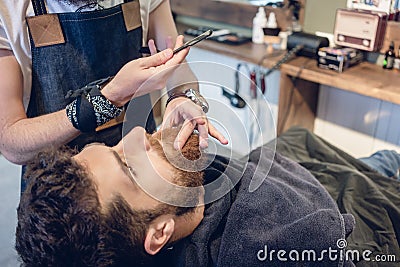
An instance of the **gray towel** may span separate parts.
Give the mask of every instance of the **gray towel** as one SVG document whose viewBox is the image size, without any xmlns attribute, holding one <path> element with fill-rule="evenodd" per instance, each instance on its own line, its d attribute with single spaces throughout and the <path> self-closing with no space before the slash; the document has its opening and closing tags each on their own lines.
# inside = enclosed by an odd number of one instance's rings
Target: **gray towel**
<svg viewBox="0 0 400 267">
<path fill-rule="evenodd" d="M 370 261 L 365 260 L 361 257 L 353 262 L 358 266 L 363 267 L 400 266 L 400 182 L 395 179 L 389 178 L 378 173 L 368 165 L 339 149 L 306 129 L 295 127 L 280 135 L 277 141 L 277 152 L 297 162 L 307 169 L 327 190 L 337 204 L 339 209 L 343 213 L 350 213 L 355 217 L 356 227 L 347 240 L 348 242 L 347 248 L 351 250 L 358 250 L 360 254 L 366 251 L 373 252 L 369 257 Z M 379 255 L 383 255 L 393 257 L 387 262 L 374 262 L 374 258 Z M 397 261 L 391 262 L 394 256 Z"/>
<path fill-rule="evenodd" d="M 340 252 L 335 254 L 338 258 L 333 260 L 326 255 L 318 261 L 323 250 L 339 250 L 337 244 L 338 240 L 344 240 L 354 227 L 354 218 L 350 215 L 342 216 L 333 200 L 327 192 L 321 185 L 309 172 L 299 165 L 279 155 L 272 156 L 272 151 L 265 148 L 261 148 L 251 153 L 249 163 L 236 199 L 232 205 L 229 213 L 222 238 L 218 262 L 218 266 L 262 266 L 268 265 L 319 266 L 323 265 L 339 266 L 343 263 L 339 259 Z M 251 193 L 248 191 L 250 180 L 257 178 L 252 176 L 260 176 L 259 179 L 266 177 L 261 186 L 255 191 Z M 305 251 L 315 252 L 315 259 L 313 254 L 305 254 L 304 261 L 291 260 L 288 253 L 293 249 L 301 254 Z M 276 254 L 268 254 L 273 250 L 281 250 L 287 252 L 280 257 L 285 261 L 280 260 Z M 273 157 L 274 161 L 270 170 L 268 163 Z M 297 256 L 294 252 L 291 256 Z"/>
<path fill-rule="evenodd" d="M 337 259 L 331 261 L 327 254 L 321 261 L 313 260 L 312 254 L 309 259 L 306 254 L 313 250 L 318 259 L 323 250 L 339 250 L 337 244 L 338 240 L 344 240 L 354 227 L 354 218 L 350 215 L 341 215 L 335 203 L 323 187 L 309 172 L 289 159 L 276 155 L 265 147 L 253 151 L 250 156 L 250 162 L 243 164 L 231 164 L 225 173 L 235 182 L 240 174 L 241 180 L 236 189 L 217 201 L 207 206 L 204 220 L 191 236 L 180 243 L 174 250 L 175 266 L 270 266 L 341 266 L 346 264 L 339 259 L 340 253 L 336 252 Z M 271 257 L 264 258 L 264 251 L 272 251 L 285 250 L 288 261 L 284 262 L 278 259 L 276 253 Z M 305 256 L 306 261 L 296 261 L 288 259 L 290 250 L 297 250 L 300 254 L 307 249 Z M 256 191 L 249 193 L 249 187 L 250 181 L 255 178 L 264 180 L 261 185 Z"/>
</svg>

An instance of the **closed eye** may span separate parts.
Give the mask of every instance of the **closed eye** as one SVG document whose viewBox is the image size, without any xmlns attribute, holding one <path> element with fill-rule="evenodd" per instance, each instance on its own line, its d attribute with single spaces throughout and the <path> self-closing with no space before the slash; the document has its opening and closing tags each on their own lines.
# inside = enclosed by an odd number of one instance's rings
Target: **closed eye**
<svg viewBox="0 0 400 267">
<path fill-rule="evenodd" d="M 136 175 L 136 171 L 123 160 L 122 160 L 120 156 L 116 151 L 111 149 L 111 151 L 116 159 L 119 165 L 123 171 L 128 177 L 135 186 L 136 184 L 134 180 L 134 178 Z"/>
</svg>

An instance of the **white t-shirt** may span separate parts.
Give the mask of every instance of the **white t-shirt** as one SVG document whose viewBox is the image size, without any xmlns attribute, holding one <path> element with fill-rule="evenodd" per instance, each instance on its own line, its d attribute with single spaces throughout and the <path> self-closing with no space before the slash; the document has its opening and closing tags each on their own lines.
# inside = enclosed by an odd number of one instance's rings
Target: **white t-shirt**
<svg viewBox="0 0 400 267">
<path fill-rule="evenodd" d="M 21 67 L 24 81 L 23 98 L 24 107 L 27 109 L 30 97 L 32 76 L 31 78 L 32 66 L 30 44 L 28 29 L 25 18 L 29 16 L 34 16 L 34 12 L 31 0 L 8 1 L 1 1 L 0 8 L 0 49 L 5 49 L 12 50 L 17 60 Z M 143 32 L 143 43 L 147 43 L 147 38 L 149 15 L 163 0 L 139 0 L 141 8 L 141 16 Z M 63 1 L 51 0 L 46 1 L 48 13 L 54 13 L 75 12 L 79 7 L 66 4 Z M 124 0 L 107 0 L 100 3 L 102 7 L 110 7 L 122 3 Z"/>
</svg>

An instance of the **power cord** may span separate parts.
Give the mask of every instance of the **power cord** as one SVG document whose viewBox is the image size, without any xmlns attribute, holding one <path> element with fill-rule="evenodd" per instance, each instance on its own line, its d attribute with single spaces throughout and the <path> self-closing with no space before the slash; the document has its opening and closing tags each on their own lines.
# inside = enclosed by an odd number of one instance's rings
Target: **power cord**
<svg viewBox="0 0 400 267">
<path fill-rule="evenodd" d="M 267 71 L 264 74 L 265 78 L 266 77 L 276 70 L 278 70 L 281 66 L 283 64 L 294 58 L 297 53 L 302 49 L 303 49 L 304 45 L 300 44 L 290 50 L 284 55 L 282 59 L 281 59 L 276 63 Z"/>
</svg>

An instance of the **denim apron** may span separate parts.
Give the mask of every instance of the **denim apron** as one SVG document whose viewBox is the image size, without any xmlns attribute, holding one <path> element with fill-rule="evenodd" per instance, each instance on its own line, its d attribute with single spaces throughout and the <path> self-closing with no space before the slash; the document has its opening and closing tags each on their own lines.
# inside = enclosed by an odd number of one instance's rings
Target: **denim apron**
<svg viewBox="0 0 400 267">
<path fill-rule="evenodd" d="M 74 99 L 66 99 L 67 91 L 78 89 L 93 81 L 114 75 L 119 71 L 122 66 L 128 62 L 142 56 L 139 52 L 142 45 L 142 31 L 139 0 L 125 0 L 123 4 L 106 9 L 84 12 L 75 12 L 52 14 L 48 14 L 46 9 L 45 0 L 32 0 L 35 16 L 26 18 L 30 35 L 32 58 L 32 90 L 27 112 L 28 117 L 33 117 L 58 111 L 63 109 Z M 122 123 L 93 133 L 83 133 L 67 145 L 80 149 L 87 143 L 100 142 L 112 146 L 118 143 L 122 136 Z M 130 127 L 139 126 L 145 127 L 148 132 L 152 132 L 156 129 L 151 107 L 149 94 L 131 101 L 129 112 L 135 112 L 135 122 L 129 122 Z"/>
</svg>

